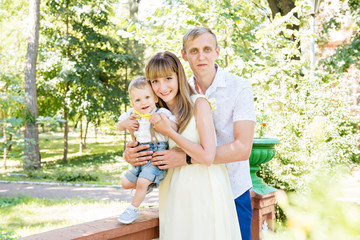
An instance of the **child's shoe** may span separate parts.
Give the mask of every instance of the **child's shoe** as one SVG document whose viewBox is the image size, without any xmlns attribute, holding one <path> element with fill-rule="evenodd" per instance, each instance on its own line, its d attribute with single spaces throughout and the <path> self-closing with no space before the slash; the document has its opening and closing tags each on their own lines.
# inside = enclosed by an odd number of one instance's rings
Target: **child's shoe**
<svg viewBox="0 0 360 240">
<path fill-rule="evenodd" d="M 129 224 L 133 222 L 138 216 L 139 209 L 131 205 L 119 216 L 118 221 L 119 222 L 123 224 Z"/>
</svg>

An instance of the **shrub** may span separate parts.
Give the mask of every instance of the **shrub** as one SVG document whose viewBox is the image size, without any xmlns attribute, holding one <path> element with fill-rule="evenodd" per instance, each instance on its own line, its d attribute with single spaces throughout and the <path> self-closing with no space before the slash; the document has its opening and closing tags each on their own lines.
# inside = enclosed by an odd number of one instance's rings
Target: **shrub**
<svg viewBox="0 0 360 240">
<path fill-rule="evenodd" d="M 70 170 L 69 171 L 65 170 L 60 170 L 55 172 L 54 174 L 54 178 L 56 181 L 67 182 L 87 181 L 96 181 L 100 178 L 99 177 L 95 172 L 87 172 L 80 170 L 76 170 Z"/>
</svg>

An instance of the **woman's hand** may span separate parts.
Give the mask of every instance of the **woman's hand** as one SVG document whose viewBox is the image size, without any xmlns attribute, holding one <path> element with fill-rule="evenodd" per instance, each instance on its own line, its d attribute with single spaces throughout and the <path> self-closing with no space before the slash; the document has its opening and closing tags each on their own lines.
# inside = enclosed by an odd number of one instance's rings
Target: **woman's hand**
<svg viewBox="0 0 360 240">
<path fill-rule="evenodd" d="M 158 114 L 159 113 L 154 113 L 149 120 L 152 125 L 154 126 L 154 130 L 159 133 L 164 135 L 168 136 L 174 131 L 172 127 L 171 121 L 162 113 Z"/>
<path fill-rule="evenodd" d="M 126 145 L 126 149 L 124 150 L 123 155 L 124 160 L 133 166 L 139 166 L 147 164 L 148 160 L 151 160 L 152 158 L 153 151 L 140 151 L 146 149 L 147 149 L 151 146 L 147 145 L 142 145 L 138 146 L 138 142 L 131 142 Z"/>
<path fill-rule="evenodd" d="M 175 147 L 170 150 L 158 151 L 154 153 L 151 162 L 152 160 L 152 165 L 156 166 L 160 169 L 166 169 L 170 168 L 179 167 L 186 165 L 186 153 L 179 148 Z"/>
</svg>

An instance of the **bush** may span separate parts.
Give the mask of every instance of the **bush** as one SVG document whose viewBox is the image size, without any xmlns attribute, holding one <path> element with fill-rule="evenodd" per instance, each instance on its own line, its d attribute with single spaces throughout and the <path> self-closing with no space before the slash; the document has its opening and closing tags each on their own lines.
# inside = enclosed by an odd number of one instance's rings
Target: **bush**
<svg viewBox="0 0 360 240">
<path fill-rule="evenodd" d="M 307 239 L 311 240 L 324 239 L 332 240 L 343 239 L 359 239 L 360 235 L 360 206 L 354 203 L 339 199 L 344 194 L 338 180 L 342 178 L 343 169 L 335 169 L 328 172 L 327 176 L 321 173 L 315 174 L 312 182 L 307 186 L 308 192 L 299 193 L 295 192 L 288 194 L 288 196 L 284 195 L 278 199 L 278 203 L 285 212 L 287 218 L 286 227 L 278 227 L 276 233 L 270 232 L 266 232 L 263 239 L 268 240 L 277 239 L 275 240 L 290 239 Z M 342 172 L 340 175 L 336 172 Z"/>
<path fill-rule="evenodd" d="M 54 178 L 56 181 L 67 182 L 71 182 L 90 181 L 96 181 L 100 178 L 99 177 L 96 173 L 92 172 L 85 172 L 81 170 L 68 170 L 70 171 L 64 170 L 59 170 L 54 173 Z"/>
<path fill-rule="evenodd" d="M 12 240 L 17 238 L 15 237 L 13 232 L 11 231 L 7 231 L 7 230 L 0 227 L 0 240 Z"/>
</svg>

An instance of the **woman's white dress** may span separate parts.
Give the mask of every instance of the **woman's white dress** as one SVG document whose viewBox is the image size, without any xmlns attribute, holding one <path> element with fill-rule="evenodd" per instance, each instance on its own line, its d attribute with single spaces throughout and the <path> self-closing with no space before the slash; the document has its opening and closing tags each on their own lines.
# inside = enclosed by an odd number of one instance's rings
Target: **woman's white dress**
<svg viewBox="0 0 360 240">
<path fill-rule="evenodd" d="M 203 164 L 192 164 L 181 167 L 169 169 L 165 178 L 160 184 L 159 193 L 160 240 L 237 240 L 241 239 L 239 226 L 230 184 L 227 171 L 224 164 L 213 164 L 209 167 Z M 195 119 L 193 116 L 182 135 L 195 142 L 200 142 Z M 169 145 L 171 149 L 177 145 L 170 139 Z M 194 102 L 199 95 L 193 97 Z"/>
</svg>

